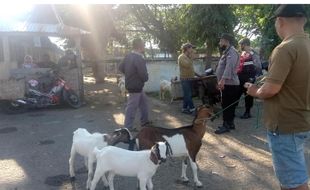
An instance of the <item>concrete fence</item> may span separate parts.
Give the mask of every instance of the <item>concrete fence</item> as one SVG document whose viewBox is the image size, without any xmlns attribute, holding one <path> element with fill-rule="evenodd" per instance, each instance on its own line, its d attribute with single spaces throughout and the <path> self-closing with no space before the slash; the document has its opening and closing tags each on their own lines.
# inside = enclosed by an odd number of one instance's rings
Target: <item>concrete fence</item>
<svg viewBox="0 0 310 190">
<path fill-rule="evenodd" d="M 148 60 L 147 63 L 147 69 L 149 74 L 149 78 L 148 82 L 146 82 L 144 89 L 147 92 L 152 92 L 159 91 L 160 86 L 159 85 L 161 80 L 166 80 L 170 81 L 172 77 L 173 78 L 177 76 L 179 79 L 179 67 L 176 60 Z M 118 70 L 118 66 L 120 62 L 121 61 L 117 61 L 113 60 L 115 61 L 108 61 L 102 62 L 99 66 L 98 70 L 101 74 L 100 75 L 112 76 L 116 76 L 121 74 Z M 198 59 L 194 61 L 194 70 L 199 74 L 203 74 L 205 69 L 205 64 L 202 59 Z"/>
</svg>

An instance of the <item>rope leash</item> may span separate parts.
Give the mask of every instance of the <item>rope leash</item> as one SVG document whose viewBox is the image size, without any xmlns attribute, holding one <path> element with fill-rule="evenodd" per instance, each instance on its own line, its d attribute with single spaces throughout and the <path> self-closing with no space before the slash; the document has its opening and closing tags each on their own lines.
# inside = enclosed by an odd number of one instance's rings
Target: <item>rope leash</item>
<svg viewBox="0 0 310 190">
<path fill-rule="evenodd" d="M 205 122 L 209 120 L 213 121 L 215 118 L 215 117 L 219 115 L 229 108 L 233 106 L 240 101 L 244 99 L 248 96 L 249 96 L 247 93 L 246 95 L 235 101 L 226 107 L 217 112 L 210 117 L 206 118 L 204 118 L 196 119 L 195 122 L 198 121 L 203 121 Z M 257 129 L 263 125 L 258 124 L 260 123 L 259 119 L 260 115 L 260 107 L 259 103 L 256 102 L 256 106 L 257 110 L 256 115 L 256 124 L 254 125 L 256 129 Z M 253 84 L 257 85 L 262 84 L 264 79 L 263 77 L 262 79 L 258 81 L 255 83 Z M 222 100 L 222 92 L 220 89 L 221 98 Z"/>
</svg>

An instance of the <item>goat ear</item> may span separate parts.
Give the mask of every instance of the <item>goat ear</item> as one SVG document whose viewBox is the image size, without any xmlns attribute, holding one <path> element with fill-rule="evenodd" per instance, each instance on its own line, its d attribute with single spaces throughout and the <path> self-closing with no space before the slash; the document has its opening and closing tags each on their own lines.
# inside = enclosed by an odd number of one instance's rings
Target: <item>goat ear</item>
<svg viewBox="0 0 310 190">
<path fill-rule="evenodd" d="M 211 114 L 211 118 L 209 119 L 213 122 L 216 118 L 219 118 L 219 115 L 217 114 Z"/>
<path fill-rule="evenodd" d="M 165 142 L 166 146 L 166 156 L 171 156 L 172 154 L 172 150 L 170 145 L 167 141 Z"/>
<path fill-rule="evenodd" d="M 105 134 L 103 136 L 104 141 L 107 142 L 108 142 L 109 138 L 109 136 Z"/>
<path fill-rule="evenodd" d="M 156 144 L 156 148 L 158 151 L 159 147 L 159 144 L 157 142 Z"/>
</svg>

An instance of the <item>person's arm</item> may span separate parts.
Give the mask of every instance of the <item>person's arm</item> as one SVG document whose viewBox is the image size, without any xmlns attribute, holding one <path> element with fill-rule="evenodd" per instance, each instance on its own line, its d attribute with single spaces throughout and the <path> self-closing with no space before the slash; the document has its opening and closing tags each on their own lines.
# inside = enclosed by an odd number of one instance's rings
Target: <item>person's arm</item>
<svg viewBox="0 0 310 190">
<path fill-rule="evenodd" d="M 203 77 L 201 75 L 195 72 L 195 76 L 199 77 Z"/>
<path fill-rule="evenodd" d="M 271 57 L 271 64 L 270 69 L 268 75 L 265 80 L 265 82 L 260 88 L 256 85 L 247 83 L 245 87 L 248 89 L 247 92 L 251 96 L 263 99 L 267 99 L 272 97 L 279 93 L 281 89 L 283 84 L 287 77 L 290 71 L 294 61 L 289 52 L 282 48 L 276 48 L 272 54 Z"/>
<path fill-rule="evenodd" d="M 236 64 L 239 64 L 239 56 L 237 54 L 229 53 L 226 58 L 226 64 L 224 72 L 221 81 L 222 79 L 224 80 L 228 80 L 233 78 L 233 72 L 237 72 L 235 71 L 234 71 L 236 67 Z"/>
<path fill-rule="evenodd" d="M 145 82 L 148 81 L 148 74 L 146 64 L 145 58 L 144 60 L 140 55 L 138 58 L 137 56 L 137 61 L 134 62 L 137 69 L 138 74 L 139 76 L 142 80 L 143 81 Z"/>
<path fill-rule="evenodd" d="M 281 91 L 282 85 L 280 84 L 275 84 L 267 82 L 260 87 L 254 84 L 248 84 L 247 89 L 247 94 L 249 94 L 251 96 L 256 97 L 262 99 L 267 99 L 272 97 L 279 93 L 280 89 Z"/>
<path fill-rule="evenodd" d="M 224 72 L 222 77 L 218 82 L 218 87 L 221 91 L 222 90 L 224 89 L 225 81 L 226 80 L 232 79 L 233 75 L 234 70 L 236 68 L 236 64 L 239 64 L 239 56 L 234 54 L 228 54 L 226 57 L 226 64 Z"/>
<path fill-rule="evenodd" d="M 180 58 L 179 56 L 178 62 L 180 67 L 184 68 L 188 68 L 189 66 L 189 64 L 185 58 L 181 56 Z"/>
<path fill-rule="evenodd" d="M 127 55 L 122 62 L 120 64 L 118 68 L 120 72 L 124 74 L 125 72 L 125 62 Z"/>
<path fill-rule="evenodd" d="M 255 52 L 253 50 L 253 54 L 252 56 L 253 62 L 256 68 L 256 73 L 257 75 L 261 75 L 262 73 L 262 66 L 261 61 L 259 55 Z"/>
</svg>

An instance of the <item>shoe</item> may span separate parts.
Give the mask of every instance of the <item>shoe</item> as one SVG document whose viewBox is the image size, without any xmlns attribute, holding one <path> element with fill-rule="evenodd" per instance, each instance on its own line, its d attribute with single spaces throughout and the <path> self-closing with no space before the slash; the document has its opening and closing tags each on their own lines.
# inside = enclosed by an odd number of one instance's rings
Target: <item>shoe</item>
<svg viewBox="0 0 310 190">
<path fill-rule="evenodd" d="M 252 117 L 250 113 L 248 112 L 246 112 L 239 118 L 244 119 L 248 119 Z"/>
<path fill-rule="evenodd" d="M 147 121 L 149 122 L 145 122 L 145 123 L 140 126 L 142 127 L 147 127 L 152 126 L 153 122 L 151 121 Z"/>
<path fill-rule="evenodd" d="M 131 132 L 138 132 L 139 130 L 135 127 L 133 128 L 129 128 L 127 129 Z"/>
<path fill-rule="evenodd" d="M 186 109 L 182 109 L 182 113 L 187 114 L 191 114 L 193 113 L 189 111 L 191 110 Z"/>
<path fill-rule="evenodd" d="M 223 126 L 221 126 L 216 130 L 213 132 L 216 134 L 222 134 L 227 132 L 231 132 L 230 131 L 227 127 Z"/>
<path fill-rule="evenodd" d="M 188 111 L 192 114 L 191 115 L 195 116 L 197 111 L 196 112 L 196 108 L 193 108 Z"/>
<path fill-rule="evenodd" d="M 231 130 L 235 130 L 235 126 L 234 122 L 227 122 L 226 125 L 226 127 L 230 129 Z"/>
<path fill-rule="evenodd" d="M 191 112 L 197 111 L 196 110 L 196 108 L 193 108 L 188 110 Z"/>
</svg>

